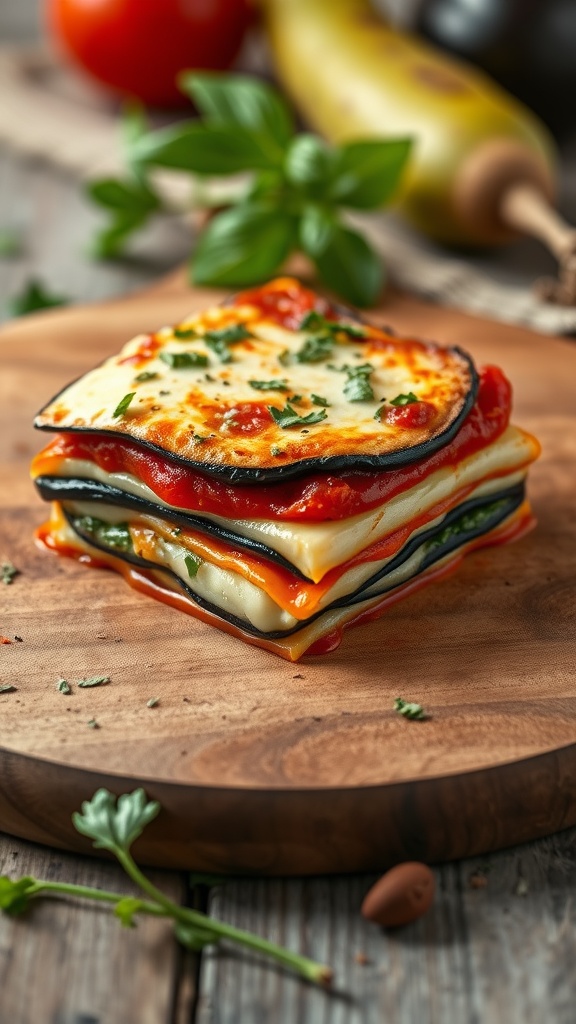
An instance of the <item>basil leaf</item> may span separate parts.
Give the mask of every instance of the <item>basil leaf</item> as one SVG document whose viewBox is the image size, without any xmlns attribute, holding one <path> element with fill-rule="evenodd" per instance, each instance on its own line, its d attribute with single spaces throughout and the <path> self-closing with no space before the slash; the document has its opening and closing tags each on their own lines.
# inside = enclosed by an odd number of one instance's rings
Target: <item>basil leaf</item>
<svg viewBox="0 0 576 1024">
<path fill-rule="evenodd" d="M 134 382 L 145 382 L 158 378 L 157 372 L 143 371 L 134 377 Z"/>
<path fill-rule="evenodd" d="M 192 265 L 193 279 L 198 284 L 220 285 L 233 287 L 249 285 L 264 280 L 275 272 L 295 246 L 296 238 L 296 228 L 294 218 L 285 212 L 260 203 L 244 203 L 218 214 L 212 219 L 199 242 Z"/>
<path fill-rule="evenodd" d="M 335 153 L 318 136 L 307 133 L 300 133 L 293 138 L 286 155 L 285 166 L 286 175 L 289 181 L 298 186 L 310 187 L 321 186 L 325 187 L 330 180 L 335 159 Z"/>
<path fill-rule="evenodd" d="M 317 395 L 313 393 L 311 395 L 312 404 L 323 407 L 330 407 L 331 403 L 327 399 L 322 396 Z"/>
<path fill-rule="evenodd" d="M 100 205 L 109 209 L 135 213 L 152 212 L 160 206 L 160 199 L 143 181 L 108 178 L 89 182 L 85 188 L 90 198 Z"/>
<path fill-rule="evenodd" d="M 208 357 L 202 354 L 194 352 L 187 352 L 177 353 L 164 351 L 160 353 L 159 358 L 168 365 L 171 369 L 180 369 L 199 368 L 207 366 L 209 363 Z"/>
<path fill-rule="evenodd" d="M 336 224 L 335 215 L 318 206 L 310 204 L 305 207 L 299 222 L 299 236 L 302 249 L 313 260 L 330 245 L 334 232 Z"/>
<path fill-rule="evenodd" d="M 268 407 L 268 410 L 277 425 L 285 429 L 290 427 L 317 423 L 327 418 L 327 415 L 324 409 L 316 413 L 313 412 L 303 417 L 299 415 L 288 402 L 284 409 L 280 410 L 275 407 Z"/>
<path fill-rule="evenodd" d="M 266 140 L 253 131 L 234 125 L 210 125 L 197 122 L 190 122 L 184 125 L 157 130 L 139 139 L 132 149 L 132 158 L 144 163 L 203 174 L 227 175 L 247 170 L 267 170 L 277 166 L 279 159 L 268 151 Z"/>
<path fill-rule="evenodd" d="M 280 155 L 294 133 L 294 126 L 291 112 L 278 91 L 266 83 L 252 76 L 211 72 L 185 72 L 179 79 L 183 91 L 190 96 L 203 116 L 212 124 L 241 126 L 260 134 L 269 141 Z"/>
<path fill-rule="evenodd" d="M 39 310 L 57 307 L 67 305 L 68 301 L 66 298 L 49 293 L 38 279 L 31 279 L 25 286 L 22 292 L 17 296 L 9 300 L 8 305 L 9 311 L 13 317 L 25 315 Z"/>
<path fill-rule="evenodd" d="M 112 213 L 111 223 L 97 232 L 92 243 L 91 252 L 97 258 L 112 258 L 120 253 L 128 236 L 143 226 L 149 217 L 161 208 L 161 200 L 151 188 L 141 179 L 125 180 L 109 178 L 90 182 L 85 189 L 91 199 Z"/>
<path fill-rule="evenodd" d="M 112 414 L 113 418 L 117 418 L 122 416 L 126 412 L 132 401 L 136 393 L 137 392 L 133 392 L 125 395 L 120 401 Z"/>
<path fill-rule="evenodd" d="M 338 155 L 334 182 L 330 194 L 331 198 L 345 206 L 363 209 L 375 208 L 389 202 L 397 188 L 409 157 L 412 145 L 412 139 L 374 140 L 352 142 L 341 147 Z"/>
<path fill-rule="evenodd" d="M 418 397 L 412 392 L 407 393 L 409 394 L 400 394 L 390 401 L 391 406 L 404 406 L 409 404 L 418 403 L 419 401 Z"/>
<path fill-rule="evenodd" d="M 375 302 L 382 288 L 384 280 L 384 269 L 379 257 L 363 237 L 357 233 L 339 225 L 334 225 L 327 245 L 321 252 L 310 254 L 324 283 L 340 295 L 357 306 L 369 306 Z"/>
</svg>

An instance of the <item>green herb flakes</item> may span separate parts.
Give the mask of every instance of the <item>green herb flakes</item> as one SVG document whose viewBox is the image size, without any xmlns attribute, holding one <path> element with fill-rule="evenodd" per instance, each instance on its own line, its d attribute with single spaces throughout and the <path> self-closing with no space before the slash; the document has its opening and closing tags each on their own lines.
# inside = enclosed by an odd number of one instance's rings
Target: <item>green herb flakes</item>
<svg viewBox="0 0 576 1024">
<path fill-rule="evenodd" d="M 0 565 L 0 581 L 6 585 L 11 585 L 16 576 L 20 575 L 20 571 L 9 561 L 3 561 Z"/>
<path fill-rule="evenodd" d="M 356 367 L 345 366 L 344 369 L 347 374 L 347 379 L 343 389 L 344 396 L 351 402 L 364 401 L 370 401 L 374 399 L 374 393 L 370 381 L 370 376 L 375 369 L 370 363 L 366 363 Z"/>
<path fill-rule="evenodd" d="M 189 340 L 198 337 L 198 332 L 193 328 L 178 327 L 178 326 L 173 329 L 173 336 L 178 340 Z"/>
<path fill-rule="evenodd" d="M 65 695 L 70 695 L 72 691 L 70 685 L 67 680 L 63 678 L 59 678 L 57 681 L 56 686 L 57 691 Z"/>
<path fill-rule="evenodd" d="M 288 402 L 284 409 L 280 410 L 274 407 L 268 407 L 268 410 L 277 425 L 284 429 L 292 427 L 318 423 L 327 418 L 324 408 L 317 413 L 313 412 L 305 416 L 300 416 Z"/>
<path fill-rule="evenodd" d="M 247 338 L 252 337 L 251 333 L 244 324 L 237 324 L 229 327 L 208 331 L 204 334 L 203 339 L 206 344 L 217 356 L 222 363 L 230 363 L 233 359 L 232 354 L 229 349 L 230 345 Z"/>
<path fill-rule="evenodd" d="M 91 718 L 87 723 L 88 728 L 94 729 L 95 730 L 100 728 L 100 726 L 96 720 L 97 719 Z"/>
<path fill-rule="evenodd" d="M 404 717 L 410 720 L 417 720 L 422 721 L 429 717 L 422 705 L 416 703 L 408 702 L 398 696 L 394 701 L 394 710 Z"/>
<path fill-rule="evenodd" d="M 278 360 L 281 365 L 285 367 L 290 364 L 290 352 L 288 349 L 284 349 L 278 356 Z"/>
<path fill-rule="evenodd" d="M 158 373 L 149 371 L 143 371 L 134 378 L 134 382 L 140 383 L 150 381 L 158 378 Z"/>
<path fill-rule="evenodd" d="M 0 684 L 0 694 L 15 692 L 18 688 L 12 684 Z"/>
<path fill-rule="evenodd" d="M 159 704 L 160 698 L 156 697 L 152 698 L 150 698 L 147 702 L 146 706 L 149 708 L 153 708 L 155 707 Z"/>
<path fill-rule="evenodd" d="M 197 574 L 202 563 L 202 559 L 198 556 L 197 556 L 190 553 L 185 556 L 184 561 L 190 578 L 194 578 Z"/>
<path fill-rule="evenodd" d="M 343 333 L 353 338 L 366 338 L 366 332 L 364 328 L 346 321 L 331 321 L 315 310 L 311 310 L 305 314 L 298 327 L 299 330 L 307 330 L 320 332 L 327 331 L 333 334 Z"/>
<path fill-rule="evenodd" d="M 206 367 L 209 363 L 208 357 L 202 354 L 194 352 L 187 352 L 177 353 L 165 351 L 160 353 L 160 359 L 172 369 L 179 369 L 202 368 Z"/>
<path fill-rule="evenodd" d="M 285 451 L 281 449 L 278 445 L 275 444 L 270 447 L 270 454 L 274 457 L 279 457 L 284 455 Z"/>
<path fill-rule="evenodd" d="M 113 418 L 118 418 L 124 415 L 128 409 L 132 401 L 135 396 L 136 392 L 132 392 L 125 395 L 120 401 L 112 414 Z"/>
<path fill-rule="evenodd" d="M 251 387 L 257 390 L 274 390 L 283 392 L 287 392 L 289 389 L 286 380 L 273 380 L 267 381 L 249 380 L 248 382 Z"/>
<path fill-rule="evenodd" d="M 314 335 L 307 339 L 296 353 L 296 358 L 299 363 L 312 363 L 319 362 L 329 357 L 332 353 L 334 341 L 330 334 L 321 334 L 319 335 Z"/>
<path fill-rule="evenodd" d="M 330 407 L 330 402 L 325 398 L 316 394 L 312 393 L 311 398 L 312 404 L 325 408 Z"/>
<path fill-rule="evenodd" d="M 91 516 L 73 517 L 72 524 L 77 532 L 86 534 L 100 545 L 122 551 L 133 552 L 133 545 L 128 523 L 109 523 Z"/>
<path fill-rule="evenodd" d="M 398 394 L 395 398 L 391 400 L 390 404 L 397 407 L 400 406 L 404 406 L 410 404 L 417 403 L 420 401 L 416 395 L 412 392 L 408 392 L 408 394 Z"/>
<path fill-rule="evenodd" d="M 79 688 L 90 688 L 108 684 L 111 680 L 110 676 L 104 676 L 98 676 L 86 677 L 78 681 L 77 684 Z"/>
</svg>

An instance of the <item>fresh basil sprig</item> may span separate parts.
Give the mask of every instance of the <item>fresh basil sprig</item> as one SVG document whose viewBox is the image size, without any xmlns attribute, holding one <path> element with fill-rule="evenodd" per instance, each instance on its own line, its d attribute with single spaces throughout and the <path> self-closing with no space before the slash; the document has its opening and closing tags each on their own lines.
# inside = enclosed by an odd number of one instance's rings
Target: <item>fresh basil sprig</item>
<svg viewBox="0 0 576 1024">
<path fill-rule="evenodd" d="M 142 914 L 165 918 L 172 922 L 175 937 L 183 945 L 194 950 L 201 950 L 207 945 L 216 945 L 222 940 L 236 943 L 266 956 L 295 971 L 308 980 L 321 985 L 329 984 L 332 974 L 330 968 L 299 955 L 258 936 L 213 919 L 202 912 L 175 904 L 140 870 L 131 853 L 131 846 L 161 811 L 159 803 L 148 800 L 142 788 L 117 798 L 106 789 L 99 789 L 90 800 L 83 803 L 81 812 L 73 814 L 73 823 L 78 832 L 91 839 L 95 848 L 107 850 L 114 855 L 131 879 L 142 891 L 144 898 L 137 898 L 77 884 L 42 880 L 29 876 L 14 880 L 0 875 L 0 911 L 13 917 L 23 914 L 37 897 L 47 894 L 80 897 L 110 904 L 123 927 L 135 927 L 137 915 Z M 150 700 L 147 707 L 154 706 Z"/>
<path fill-rule="evenodd" d="M 195 283 L 237 288 L 260 282 L 274 274 L 292 251 L 302 250 L 314 263 L 323 282 L 347 300 L 361 307 L 375 302 L 384 281 L 384 269 L 380 258 L 362 235 L 346 226 L 343 214 L 346 209 L 377 209 L 392 200 L 410 153 L 410 138 L 358 140 L 336 148 L 310 133 L 295 133 L 292 114 L 282 96 L 267 83 L 249 76 L 211 72 L 185 72 L 181 77 L 182 88 L 194 101 L 200 118 L 151 132 L 140 114 L 132 108 L 125 137 L 131 177 L 123 180 L 108 179 L 90 184 L 89 196 L 111 213 L 111 225 L 98 235 L 96 251 L 103 255 L 117 254 L 131 233 L 162 208 L 162 199 L 149 180 L 149 170 L 159 167 L 201 175 L 226 177 L 249 171 L 250 182 L 233 204 L 212 218 L 199 240 L 191 265 Z"/>
</svg>

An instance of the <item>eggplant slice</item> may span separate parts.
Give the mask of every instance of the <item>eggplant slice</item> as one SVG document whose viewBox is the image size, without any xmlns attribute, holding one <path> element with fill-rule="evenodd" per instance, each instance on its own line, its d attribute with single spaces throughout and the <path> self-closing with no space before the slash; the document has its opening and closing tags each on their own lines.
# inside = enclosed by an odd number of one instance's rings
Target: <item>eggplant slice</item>
<svg viewBox="0 0 576 1024">
<path fill-rule="evenodd" d="M 112 437 L 131 442 L 166 459 L 229 483 L 265 484 L 314 473 L 395 469 L 427 457 L 452 441 L 477 399 L 478 377 L 471 358 L 459 348 L 402 338 L 358 320 L 348 313 L 340 321 L 320 318 L 318 324 L 291 330 L 266 320 L 256 307 L 231 303 L 194 315 L 180 325 L 133 339 L 119 353 L 66 387 L 38 413 L 34 425 L 41 430 Z"/>
<path fill-rule="evenodd" d="M 412 579 L 448 555 L 472 540 L 491 531 L 514 513 L 524 500 L 525 490 L 523 483 L 486 497 L 468 500 L 447 513 L 440 523 L 412 538 L 388 564 L 353 593 L 339 599 L 289 630 L 264 633 L 257 629 L 247 620 L 238 618 L 197 594 L 192 586 L 171 570 L 152 561 L 144 559 L 131 552 L 103 544 L 81 527 L 84 517 L 71 515 L 64 507 L 64 513 L 70 526 L 82 541 L 96 550 L 104 551 L 139 567 L 165 574 L 175 580 L 180 588 L 200 607 L 233 624 L 251 635 L 272 640 L 289 637 L 332 609 L 351 606 L 392 591 L 395 587 L 386 585 L 386 578 L 421 548 L 424 556 Z"/>
</svg>

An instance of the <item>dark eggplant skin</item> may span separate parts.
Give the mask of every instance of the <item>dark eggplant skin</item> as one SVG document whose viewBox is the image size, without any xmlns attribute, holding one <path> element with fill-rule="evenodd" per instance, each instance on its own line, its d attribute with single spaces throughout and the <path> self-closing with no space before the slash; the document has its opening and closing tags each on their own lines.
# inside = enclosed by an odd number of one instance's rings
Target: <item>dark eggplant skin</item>
<svg viewBox="0 0 576 1024">
<path fill-rule="evenodd" d="M 282 566 L 300 579 L 312 582 L 285 558 L 261 542 L 241 536 L 206 519 L 158 505 L 146 499 L 128 493 L 104 483 L 87 479 L 59 477 L 46 475 L 35 478 L 34 483 L 41 497 L 47 501 L 87 501 L 115 506 L 160 517 L 178 526 L 189 527 L 238 547 L 242 547 Z"/>
<path fill-rule="evenodd" d="M 431 540 L 467 512 L 501 501 L 507 502 L 479 527 L 452 536 L 444 543 L 432 549 L 412 579 L 456 549 L 469 541 L 490 531 L 506 519 L 522 504 L 525 494 L 524 482 L 503 491 L 465 502 L 449 512 L 439 524 L 412 538 L 387 566 L 368 580 L 354 593 L 341 598 L 289 630 L 265 632 L 259 630 L 247 621 L 225 612 L 220 608 L 196 594 L 192 587 L 171 570 L 127 552 L 112 551 L 113 554 L 134 565 L 165 574 L 176 580 L 178 584 L 197 605 L 255 637 L 270 639 L 279 639 L 291 636 L 330 610 L 350 606 L 367 600 L 366 591 L 381 579 L 385 580 L 386 576 L 412 555 L 417 548 Z M 73 516 L 64 509 L 65 516 L 72 529 L 87 543 L 95 549 L 110 553 L 111 549 L 94 541 L 91 537 L 76 528 Z M 384 587 L 377 596 L 393 591 L 394 587 Z"/>
</svg>

